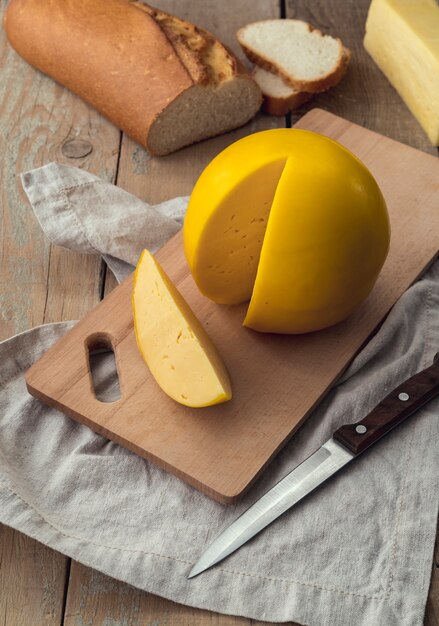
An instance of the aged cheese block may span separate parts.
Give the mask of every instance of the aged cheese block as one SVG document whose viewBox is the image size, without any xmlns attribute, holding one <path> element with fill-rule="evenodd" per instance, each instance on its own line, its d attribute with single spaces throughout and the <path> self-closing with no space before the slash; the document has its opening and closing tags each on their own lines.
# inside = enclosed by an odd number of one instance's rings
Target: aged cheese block
<svg viewBox="0 0 439 626">
<path fill-rule="evenodd" d="M 153 376 L 163 391 L 179 403 L 192 407 L 210 406 L 230 399 L 232 395 L 230 380 L 225 366 L 215 347 L 197 318 L 172 282 L 151 254 L 144 249 L 137 266 L 134 279 L 133 300 L 134 328 L 139 349 Z"/>
<path fill-rule="evenodd" d="M 398 92 L 424 129 L 433 145 L 439 145 L 439 7 L 436 0 L 372 0 L 366 24 L 365 47 L 374 60 Z"/>
<path fill-rule="evenodd" d="M 367 168 L 350 152 L 332 140 L 312 132 L 294 129 L 277 129 L 257 133 L 232 144 L 212 161 L 199 178 L 191 196 L 184 225 L 185 252 L 196 283 L 202 292 L 217 303 L 232 304 L 251 301 L 243 324 L 258 331 L 282 333 L 304 333 L 328 327 L 346 318 L 366 297 L 374 285 L 387 254 L 389 243 L 389 223 L 385 202 L 377 184 Z"/>
</svg>

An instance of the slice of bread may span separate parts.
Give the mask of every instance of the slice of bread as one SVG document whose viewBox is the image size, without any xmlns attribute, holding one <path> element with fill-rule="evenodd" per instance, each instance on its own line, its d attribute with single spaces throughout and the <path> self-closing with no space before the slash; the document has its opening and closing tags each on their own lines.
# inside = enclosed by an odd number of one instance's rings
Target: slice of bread
<svg viewBox="0 0 439 626">
<path fill-rule="evenodd" d="M 307 92 L 299 91 L 289 86 L 279 76 L 260 67 L 255 66 L 253 70 L 252 75 L 262 91 L 263 99 L 263 111 L 271 115 L 282 116 L 298 108 L 311 99 L 313 94 Z"/>
<path fill-rule="evenodd" d="M 136 0 L 78 0 L 72 1 L 10 0 L 5 13 L 4 26 L 10 43 L 24 59 L 81 97 L 154 155 L 165 155 L 195 142 L 226 132 L 244 124 L 256 114 L 262 102 L 262 96 L 258 86 L 232 53 L 210 33 L 187 22 Z"/>
<path fill-rule="evenodd" d="M 350 56 L 350 51 L 342 44 L 341 40 L 323 34 L 309 24 L 298 20 L 280 19 L 262 21 L 249 24 L 238 31 L 237 36 L 239 42 L 245 53 L 250 60 L 261 67 L 278 75 L 295 90 L 313 93 L 321 92 L 338 83 L 346 71 Z"/>
</svg>

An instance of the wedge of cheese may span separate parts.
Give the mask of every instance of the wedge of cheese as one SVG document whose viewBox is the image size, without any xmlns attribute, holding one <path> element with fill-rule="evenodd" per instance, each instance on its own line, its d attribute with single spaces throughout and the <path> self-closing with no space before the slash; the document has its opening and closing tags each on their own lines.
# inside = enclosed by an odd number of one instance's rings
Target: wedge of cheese
<svg viewBox="0 0 439 626">
<path fill-rule="evenodd" d="M 234 143 L 217 156 L 203 171 L 192 192 L 184 224 L 185 253 L 193 276 L 201 292 L 219 304 L 236 304 L 250 301 L 244 325 L 262 332 L 289 333 L 305 333 L 328 327 L 344 319 L 358 307 L 372 289 L 387 255 L 390 233 L 386 205 L 378 185 L 369 171 L 353 154 L 336 142 L 313 132 L 295 129 L 274 129 L 253 134 Z"/>
<path fill-rule="evenodd" d="M 364 43 L 366 49 L 400 95 L 424 129 L 433 145 L 439 145 L 439 6 L 436 0 L 372 0 L 366 24 Z"/>
<path fill-rule="evenodd" d="M 212 342 L 199 321 L 173 283 L 149 251 L 144 250 L 136 268 L 132 301 L 135 333 L 138 347 L 154 378 L 165 393 L 178 402 L 189 407 L 205 407 L 226 401 L 232 398 L 231 383 L 226 367 Z"/>
</svg>

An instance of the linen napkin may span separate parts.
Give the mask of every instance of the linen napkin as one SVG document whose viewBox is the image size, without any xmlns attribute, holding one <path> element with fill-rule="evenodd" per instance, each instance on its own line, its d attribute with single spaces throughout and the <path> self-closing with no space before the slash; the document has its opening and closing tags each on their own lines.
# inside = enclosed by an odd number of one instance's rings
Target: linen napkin
<svg viewBox="0 0 439 626">
<path fill-rule="evenodd" d="M 439 262 L 401 297 L 378 332 L 242 501 L 231 507 L 220 505 L 167 473 L 27 395 L 22 373 L 75 323 L 46 324 L 0 343 L 0 521 L 17 529 L 87 565 L 150 592 L 192 606 L 271 622 L 294 621 L 309 626 L 413 626 L 422 624 L 430 579 L 439 496 L 437 447 L 439 400 L 433 400 L 413 417 L 218 566 L 193 579 L 185 578 L 196 560 L 214 537 L 261 495 L 323 443 L 340 424 L 361 420 L 396 384 L 430 364 L 439 347 Z M 44 231 L 54 243 L 87 253 L 101 253 L 119 280 L 128 274 L 144 246 L 154 250 L 179 229 L 187 200 L 179 198 L 153 207 L 81 170 L 54 164 L 23 174 L 22 183 Z M 110 392 L 116 382 L 104 358 L 101 373 L 102 386 Z"/>
</svg>

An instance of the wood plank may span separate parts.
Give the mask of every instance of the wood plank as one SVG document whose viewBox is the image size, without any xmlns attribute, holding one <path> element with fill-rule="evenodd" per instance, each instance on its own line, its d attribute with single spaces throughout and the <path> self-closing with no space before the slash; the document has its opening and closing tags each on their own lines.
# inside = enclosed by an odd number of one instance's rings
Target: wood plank
<svg viewBox="0 0 439 626">
<path fill-rule="evenodd" d="M 60 162 L 85 168 L 107 180 L 115 179 L 120 132 L 67 91 L 23 62 L 7 45 L 2 31 L 0 57 L 3 61 L 2 84 L 6 96 L 0 109 L 0 148 L 3 154 L 1 177 L 4 181 L 1 192 L 3 214 L 1 240 L 3 261 L 0 270 L 1 306 L 1 336 L 5 337 L 40 323 L 69 318 L 83 313 L 99 300 L 101 262 L 97 256 L 83 255 L 61 249 L 54 249 L 45 237 L 28 204 L 18 178 L 20 172 L 56 160 Z M 69 158 L 63 155 L 63 145 L 86 140 L 93 148 L 91 153 L 81 158 Z"/>
<path fill-rule="evenodd" d="M 101 285 L 101 263 L 98 257 L 82 255 L 51 246 L 44 236 L 28 204 L 18 178 L 20 172 L 56 160 L 67 164 L 85 168 L 109 180 L 115 179 L 120 135 L 119 131 L 71 94 L 26 64 L 7 45 L 4 31 L 0 28 L 0 81 L 2 97 L 0 101 L 1 200 L 2 214 L 0 221 L 0 340 L 44 322 L 79 318 L 99 300 Z M 14 530 L 0 525 L 0 623 L 4 626 L 38 625 L 59 626 L 62 618 L 65 579 L 69 559 Z M 0 0 L 0 12 L 2 16 L 7 1 Z"/>
<path fill-rule="evenodd" d="M 63 607 L 64 589 L 68 559 L 62 555 L 14 530 L 0 524 L 0 623 L 4 626 L 28 626 L 34 624 L 40 626 L 57 626 L 61 623 Z"/>
<path fill-rule="evenodd" d="M 111 624 L 123 626 L 242 626 L 267 626 L 267 622 L 261 622 L 245 618 L 219 614 L 204 610 L 197 609 L 175 603 L 144 592 L 75 562 L 72 565 L 71 576 L 64 622 L 64 626 L 75 626 L 89 624 L 93 626 L 102 626 Z M 284 626 L 296 626 L 291 621 Z"/>
</svg>

